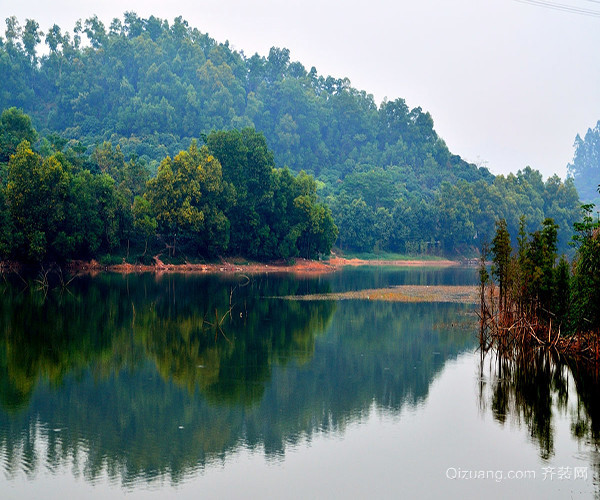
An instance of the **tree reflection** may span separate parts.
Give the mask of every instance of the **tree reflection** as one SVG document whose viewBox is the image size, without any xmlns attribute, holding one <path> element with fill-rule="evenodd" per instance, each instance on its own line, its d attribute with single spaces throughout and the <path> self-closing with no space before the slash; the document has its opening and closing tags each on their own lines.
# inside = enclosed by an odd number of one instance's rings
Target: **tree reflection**
<svg viewBox="0 0 600 500">
<path fill-rule="evenodd" d="M 502 424 L 510 421 L 525 425 L 531 437 L 538 445 L 541 458 L 546 460 L 554 456 L 555 422 L 556 415 L 565 415 L 571 419 L 571 434 L 582 443 L 598 445 L 600 436 L 600 413 L 598 372 L 588 365 L 579 363 L 572 359 L 560 358 L 545 350 L 538 349 L 524 352 L 519 352 L 511 356 L 500 356 L 492 352 L 483 357 L 481 366 L 480 403 L 482 408 L 490 408 L 496 421 Z M 592 462 L 595 467 L 599 467 L 597 457 Z"/>
<path fill-rule="evenodd" d="M 341 432 L 349 422 L 363 418 L 374 405 L 384 411 L 397 412 L 424 399 L 435 376 L 446 361 L 473 345 L 472 329 L 457 327 L 465 308 L 452 304 L 413 304 L 282 300 L 272 297 L 329 291 L 327 280 L 264 276 L 248 281 L 238 277 L 133 276 L 104 275 L 76 280 L 68 291 L 52 290 L 45 296 L 15 286 L 4 289 L 1 306 L 2 334 L 0 345 L 0 450 L 8 470 L 35 471 L 42 463 L 51 470 L 66 465 L 92 481 L 104 473 L 125 484 L 168 476 L 174 483 L 243 446 L 274 455 L 283 454 L 286 447 L 321 432 Z"/>
<path fill-rule="evenodd" d="M 262 299 L 264 295 L 274 296 L 284 293 L 298 293 L 299 287 L 308 285 L 297 280 L 258 278 L 244 288 L 239 286 L 240 278 L 231 277 L 225 280 L 214 277 L 196 279 L 180 276 L 153 277 L 149 275 L 121 277 L 105 275 L 94 279 L 81 278 L 74 289 L 45 292 L 19 287 L 5 287 L 0 308 L 3 330 L 3 340 L 0 346 L 0 370 L 3 374 L 0 390 L 0 403 L 7 411 L 26 407 L 36 385 L 41 378 L 58 387 L 66 375 L 92 370 L 96 377 L 106 377 L 123 369 L 133 370 L 146 358 L 152 359 L 163 378 L 186 387 L 191 393 L 197 388 L 221 398 L 249 403 L 261 397 L 262 389 L 256 389 L 268 379 L 273 363 L 283 364 L 293 358 L 302 364 L 312 356 L 315 335 L 323 331 L 335 308 L 333 302 L 303 303 Z"/>
</svg>

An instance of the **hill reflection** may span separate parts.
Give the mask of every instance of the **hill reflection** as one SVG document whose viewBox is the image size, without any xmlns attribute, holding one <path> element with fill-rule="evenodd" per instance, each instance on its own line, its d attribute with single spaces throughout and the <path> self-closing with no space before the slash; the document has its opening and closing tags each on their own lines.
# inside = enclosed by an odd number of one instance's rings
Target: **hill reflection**
<svg viewBox="0 0 600 500">
<path fill-rule="evenodd" d="M 91 481 L 105 474 L 125 485 L 167 476 L 174 484 L 242 446 L 276 456 L 285 453 L 285 448 L 321 432 L 341 432 L 349 422 L 360 420 L 374 406 L 393 413 L 425 399 L 432 380 L 448 360 L 474 344 L 466 307 L 453 304 L 404 304 L 357 302 L 297 302 L 266 297 L 330 291 L 328 280 L 265 276 L 251 279 L 209 276 L 104 276 L 77 279 L 67 290 L 51 290 L 48 294 L 5 285 L 0 306 L 2 337 L 0 344 L 0 459 L 9 474 L 21 469 L 32 475 L 41 465 L 52 470 L 67 465 Z"/>
</svg>

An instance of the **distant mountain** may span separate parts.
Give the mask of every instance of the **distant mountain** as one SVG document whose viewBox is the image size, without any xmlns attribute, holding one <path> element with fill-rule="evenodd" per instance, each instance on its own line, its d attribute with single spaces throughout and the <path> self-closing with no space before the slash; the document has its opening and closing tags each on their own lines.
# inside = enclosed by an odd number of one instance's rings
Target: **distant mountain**
<svg viewBox="0 0 600 500">
<path fill-rule="evenodd" d="M 582 201 L 587 203 L 591 202 L 600 203 L 600 196 L 598 189 L 600 182 L 600 122 L 599 120 L 594 128 L 589 128 L 583 140 L 578 133 L 575 140 L 575 151 L 573 161 L 567 167 L 569 175 L 573 177 L 575 185 L 578 191 Z"/>
</svg>

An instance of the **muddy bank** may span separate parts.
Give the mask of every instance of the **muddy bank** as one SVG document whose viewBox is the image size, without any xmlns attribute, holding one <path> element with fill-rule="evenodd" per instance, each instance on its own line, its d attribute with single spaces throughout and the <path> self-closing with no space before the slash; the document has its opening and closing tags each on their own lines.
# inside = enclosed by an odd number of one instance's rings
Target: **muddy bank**
<svg viewBox="0 0 600 500">
<path fill-rule="evenodd" d="M 446 302 L 455 303 L 478 304 L 478 286 L 435 286 L 403 285 L 378 289 L 372 289 L 335 293 L 284 296 L 276 298 L 288 300 L 304 300 L 308 301 L 329 300 L 368 300 L 398 302 Z"/>
<path fill-rule="evenodd" d="M 101 272 L 134 273 L 225 273 L 234 274 L 238 273 L 247 274 L 271 273 L 320 274 L 333 272 L 347 266 L 365 266 L 380 267 L 384 266 L 399 267 L 448 267 L 461 265 L 459 261 L 443 260 L 374 260 L 348 259 L 337 257 L 324 261 L 317 261 L 298 258 L 292 262 L 276 261 L 267 263 L 249 262 L 242 259 L 224 259 L 220 262 L 172 264 L 165 263 L 158 257 L 154 257 L 154 264 L 148 265 L 123 263 L 108 265 L 102 264 L 95 260 L 87 261 L 78 260 L 70 261 L 64 268 L 73 273 L 85 273 L 96 274 Z M 24 270 L 24 266 L 14 262 L 0 262 L 0 272 L 18 272 Z M 56 267 L 55 265 L 51 265 L 43 269 Z"/>
<path fill-rule="evenodd" d="M 233 261 L 223 260 L 221 262 L 172 264 L 162 262 L 158 257 L 152 265 L 131 264 L 126 263 L 111 265 L 103 265 L 95 261 L 73 261 L 69 263 L 68 269 L 73 272 L 88 272 L 92 273 L 105 271 L 123 273 L 141 273 L 145 272 L 158 273 L 228 273 L 232 274 L 239 273 L 246 274 L 269 273 L 325 273 L 333 271 L 337 268 L 324 262 L 301 259 L 297 259 L 292 264 L 284 261 L 278 261 L 266 263 Z"/>
<path fill-rule="evenodd" d="M 103 265 L 95 261 L 74 261 L 69 264 L 69 270 L 76 272 L 97 272 L 106 271 L 122 273 L 135 273 L 146 272 L 163 273 L 167 272 L 180 273 L 240 273 L 247 274 L 270 273 L 317 274 L 333 272 L 345 266 L 369 266 L 378 267 L 382 266 L 403 267 L 448 267 L 461 265 L 458 261 L 442 260 L 373 260 L 347 259 L 337 257 L 324 261 L 317 261 L 298 258 L 292 262 L 278 261 L 268 263 L 246 262 L 239 260 L 226 260 L 216 263 L 197 263 L 174 264 L 163 263 L 159 258 L 155 258 L 154 265 L 131 264 Z"/>
<path fill-rule="evenodd" d="M 381 259 L 372 260 L 356 259 L 358 258 L 349 259 L 337 257 L 333 257 L 328 261 L 331 265 L 340 267 L 347 266 L 374 266 L 379 267 L 383 266 L 400 267 L 449 267 L 461 265 L 462 262 L 450 260 L 420 260 L 416 259 L 412 260 L 379 260 Z"/>
</svg>

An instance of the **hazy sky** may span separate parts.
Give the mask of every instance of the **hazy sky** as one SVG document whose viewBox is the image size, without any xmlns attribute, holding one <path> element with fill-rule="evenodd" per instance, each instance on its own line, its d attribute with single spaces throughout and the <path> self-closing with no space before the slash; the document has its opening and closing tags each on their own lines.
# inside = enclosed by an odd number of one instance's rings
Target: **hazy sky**
<svg viewBox="0 0 600 500">
<path fill-rule="evenodd" d="M 131 10 L 143 17 L 153 15 L 170 20 L 181 14 L 192 26 L 222 42 L 228 40 L 233 47 L 249 56 L 256 53 L 267 56 L 270 46 L 288 47 L 292 58 L 308 67 L 315 66 L 320 74 L 349 78 L 353 86 L 373 94 L 376 100 L 405 98 L 410 107 L 420 106 L 432 114 L 436 129 L 452 151 L 470 161 L 486 165 L 494 173 L 514 172 L 528 165 L 540 170 L 546 177 L 555 173 L 565 177 L 567 163 L 572 159 L 574 138 L 577 133 L 583 134 L 600 119 L 600 17 L 550 9 L 515 0 L 372 0 L 368 1 L 296 0 L 177 0 L 145 1 L 0 0 L 0 17 L 16 15 L 22 25 L 27 17 L 37 20 L 43 31 L 54 23 L 71 32 L 75 21 L 96 14 L 108 27 L 111 19 Z M 595 0 L 532 0 L 545 5 L 550 2 L 600 12 L 600 3 Z"/>
</svg>

